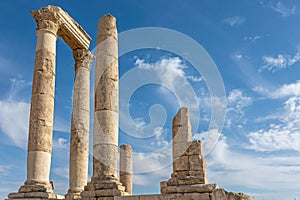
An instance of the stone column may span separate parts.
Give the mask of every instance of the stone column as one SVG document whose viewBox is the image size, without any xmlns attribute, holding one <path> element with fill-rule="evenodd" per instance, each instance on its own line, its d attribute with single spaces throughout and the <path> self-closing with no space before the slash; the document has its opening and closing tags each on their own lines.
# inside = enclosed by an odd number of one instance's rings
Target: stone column
<svg viewBox="0 0 300 200">
<path fill-rule="evenodd" d="M 125 188 L 125 192 L 126 192 L 131 195 L 132 193 L 132 147 L 129 145 L 121 145 L 120 148 L 120 181 Z"/>
<path fill-rule="evenodd" d="M 95 102 L 94 125 L 94 144 L 93 142 L 94 149 L 93 178 L 104 180 L 117 180 L 117 170 L 118 148 L 118 45 L 116 23 L 116 19 L 110 15 L 105 15 L 98 21 L 98 29 L 97 52 L 95 86 Z"/>
<path fill-rule="evenodd" d="M 19 192 L 40 191 L 51 193 L 52 189 L 51 185 L 49 181 L 51 158 L 52 146 L 53 117 L 54 111 L 55 68 L 56 58 L 56 46 L 57 32 L 59 27 L 59 23 L 56 17 L 53 13 L 48 13 L 47 11 L 39 10 L 31 13 L 36 20 L 38 25 L 37 32 L 37 40 L 32 88 L 32 94 L 30 116 L 28 146 L 27 169 L 27 179 L 24 186 L 19 189 Z"/>
<path fill-rule="evenodd" d="M 87 186 L 82 194 L 83 199 L 93 199 L 94 197 L 113 196 L 119 196 L 124 194 L 124 188 L 118 180 L 117 168 L 118 152 L 118 39 L 116 25 L 116 20 L 112 15 L 107 14 L 98 21 L 98 29 L 97 50 L 96 61 L 95 84 L 95 98 L 93 144 L 93 174 L 91 182 Z"/>
<path fill-rule="evenodd" d="M 32 87 L 32 94 L 30 114 L 28 144 L 27 169 L 27 179 L 24 184 L 19 189 L 18 193 L 12 193 L 8 195 L 9 199 L 26 198 L 30 199 L 37 198 L 48 198 L 57 197 L 53 193 L 53 187 L 49 180 L 51 159 L 52 145 L 53 116 L 54 112 L 54 100 L 55 78 L 56 45 L 57 33 L 61 23 L 56 14 L 50 7 L 46 7 L 39 10 L 30 12 L 37 22 L 37 40 L 35 56 L 34 73 Z"/>
<path fill-rule="evenodd" d="M 85 185 L 87 184 L 88 172 L 88 154 L 89 144 L 90 102 L 90 73 L 91 63 L 94 57 L 90 51 L 85 49 L 77 49 L 73 51 L 73 56 L 75 60 L 75 75 L 73 95 L 73 102 L 72 115 L 71 130 L 70 153 L 70 157 L 69 188 L 67 196 L 66 194 L 66 199 L 73 199 L 80 198 L 80 194 L 83 190 Z"/>
</svg>

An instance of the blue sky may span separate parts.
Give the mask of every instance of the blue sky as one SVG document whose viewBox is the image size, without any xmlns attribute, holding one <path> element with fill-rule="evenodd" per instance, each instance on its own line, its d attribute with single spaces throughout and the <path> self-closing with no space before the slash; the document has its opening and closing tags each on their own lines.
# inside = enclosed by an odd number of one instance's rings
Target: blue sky
<svg viewBox="0 0 300 200">
<path fill-rule="evenodd" d="M 36 38 L 35 33 L 36 23 L 30 14 L 30 10 L 36 10 L 49 4 L 60 6 L 72 16 L 87 32 L 93 38 L 90 49 L 95 53 L 97 33 L 97 20 L 108 12 L 116 17 L 119 33 L 132 29 L 144 27 L 159 27 L 171 29 L 184 34 L 199 43 L 208 53 L 215 63 L 222 78 L 227 100 L 226 117 L 221 132 L 209 128 L 209 122 L 212 116 L 212 101 L 207 80 L 184 56 L 165 50 L 163 46 L 152 49 L 142 49 L 127 53 L 119 58 L 120 82 L 126 90 L 125 78 L 131 70 L 140 70 L 142 76 L 135 76 L 135 80 L 147 80 L 156 77 L 159 83 L 141 85 L 130 97 L 129 101 L 121 101 L 120 105 L 129 106 L 130 117 L 134 123 L 132 127 L 126 127 L 126 120 L 122 108 L 120 114 L 120 144 L 127 143 L 132 144 L 134 151 L 134 193 L 159 193 L 159 181 L 169 179 L 171 172 L 171 120 L 181 105 L 189 107 L 193 126 L 193 135 L 195 139 L 218 133 L 222 135 L 212 150 L 206 156 L 209 182 L 216 183 L 230 191 L 241 191 L 249 194 L 259 200 L 300 199 L 300 48 L 300 2 L 295 0 L 284 1 L 262 0 L 258 1 L 176 0 L 171 1 L 103 0 L 85 2 L 63 1 L 42 1 L 32 0 L 29 4 L 21 0 L 1 1 L 0 24 L 0 194 L 1 200 L 10 192 L 15 192 L 26 179 L 26 166 L 28 122 Z M 63 194 L 68 190 L 69 140 L 70 120 L 72 108 L 72 91 L 74 76 L 74 62 L 71 49 L 59 38 L 57 44 L 57 62 L 53 148 L 51 174 L 57 192 Z M 193 93 L 188 93 L 187 84 L 192 88 Z M 120 90 L 120 100 L 126 94 Z M 147 127 L 151 119 L 155 126 Z M 90 176 L 92 172 L 92 160 L 90 159 Z M 147 138 L 140 138 L 142 132 L 146 134 Z M 183 41 L 174 41 L 180 47 Z M 91 74 L 93 80 L 95 62 Z"/>
</svg>

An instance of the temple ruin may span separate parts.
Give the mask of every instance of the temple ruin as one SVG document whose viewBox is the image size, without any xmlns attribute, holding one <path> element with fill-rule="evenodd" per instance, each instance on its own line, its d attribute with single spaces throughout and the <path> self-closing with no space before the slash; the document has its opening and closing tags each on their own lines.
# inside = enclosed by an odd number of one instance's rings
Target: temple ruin
<svg viewBox="0 0 300 200">
<path fill-rule="evenodd" d="M 16 193 L 10 193 L 7 199 L 12 200 L 80 199 L 85 200 L 168 200 L 172 199 L 217 200 L 249 200 L 253 198 L 241 193 L 232 193 L 219 188 L 217 184 L 209 184 L 206 169 L 206 163 L 202 149 L 201 141 L 192 141 L 192 136 L 188 108 L 180 108 L 172 123 L 172 147 L 173 169 L 170 179 L 160 183 L 161 194 L 145 195 L 132 195 L 132 178 L 133 174 L 132 167 L 132 147 L 128 145 L 121 145 L 119 151 L 118 130 L 118 108 L 119 104 L 118 71 L 118 36 L 115 18 L 109 14 L 102 17 L 98 22 L 98 32 L 96 57 L 89 50 L 91 38 L 76 21 L 60 8 L 56 6 L 48 6 L 31 12 L 37 23 L 37 37 L 31 105 L 29 127 L 27 165 L 27 176 L 26 180 Z M 75 63 L 75 72 L 71 128 L 69 178 L 69 188 L 64 196 L 54 194 L 52 184 L 49 180 L 51 160 L 54 104 L 56 41 L 57 35 L 61 37 L 72 50 Z M 93 174 L 88 183 L 88 159 L 90 111 L 90 74 L 91 62 L 96 58 L 95 89 L 93 138 Z M 118 174 L 118 159 L 120 155 L 120 169 Z"/>
</svg>

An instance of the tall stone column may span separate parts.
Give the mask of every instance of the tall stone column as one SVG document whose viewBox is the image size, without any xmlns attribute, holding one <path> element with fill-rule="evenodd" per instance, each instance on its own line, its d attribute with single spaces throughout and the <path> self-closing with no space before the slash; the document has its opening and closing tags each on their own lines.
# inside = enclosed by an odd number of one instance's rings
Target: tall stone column
<svg viewBox="0 0 300 200">
<path fill-rule="evenodd" d="M 88 160 L 89 138 L 90 97 L 90 73 L 91 63 L 94 57 L 90 51 L 85 49 L 77 49 L 73 51 L 73 56 L 75 60 L 75 74 L 73 96 L 72 120 L 71 125 L 70 157 L 69 188 L 67 196 L 66 194 L 66 199 L 76 199 L 80 198 L 80 194 L 83 190 L 85 185 L 87 184 L 88 172 Z"/>
<path fill-rule="evenodd" d="M 37 34 L 37 40 L 35 57 L 33 83 L 32 84 L 32 93 L 29 128 L 28 148 L 27 167 L 27 179 L 24 185 L 20 187 L 18 196 L 19 195 L 29 198 L 34 197 L 43 197 L 51 195 L 53 191 L 49 180 L 51 159 L 52 145 L 53 116 L 54 112 L 54 98 L 55 80 L 56 46 L 57 33 L 60 23 L 55 14 L 46 9 L 31 12 L 32 15 L 36 20 L 38 26 L 36 36 Z M 14 195 L 8 197 L 13 199 Z M 40 192 L 37 196 L 36 192 Z"/>
<path fill-rule="evenodd" d="M 105 15 L 98 21 L 98 29 L 97 52 L 95 86 L 95 102 L 94 125 L 94 141 L 93 145 L 94 149 L 94 160 L 93 167 L 94 171 L 93 178 L 103 180 L 117 180 L 118 139 L 118 45 L 116 23 L 116 19 L 110 15 Z"/>
<path fill-rule="evenodd" d="M 95 84 L 95 98 L 93 144 L 93 174 L 91 182 L 87 186 L 82 194 L 83 199 L 91 199 L 95 197 L 112 196 L 119 196 L 124 194 L 124 187 L 119 183 L 117 171 L 118 149 L 118 39 L 116 25 L 116 19 L 109 14 L 102 17 L 98 22 L 98 29 L 97 50 L 96 61 Z"/>
<path fill-rule="evenodd" d="M 125 188 L 125 192 L 129 193 L 127 194 L 132 194 L 132 147 L 129 145 L 121 145 L 120 148 L 120 181 Z"/>
</svg>

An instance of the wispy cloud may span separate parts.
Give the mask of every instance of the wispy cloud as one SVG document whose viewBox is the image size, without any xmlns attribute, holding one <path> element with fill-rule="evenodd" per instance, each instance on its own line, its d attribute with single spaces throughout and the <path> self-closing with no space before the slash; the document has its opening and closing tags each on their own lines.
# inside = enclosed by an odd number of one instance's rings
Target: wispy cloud
<svg viewBox="0 0 300 200">
<path fill-rule="evenodd" d="M 266 70 L 274 72 L 284 69 L 293 65 L 300 60 L 300 52 L 298 47 L 297 52 L 294 56 L 293 56 L 285 54 L 279 54 L 276 56 L 275 57 L 271 56 L 263 56 L 262 59 L 265 65 L 261 67 L 260 71 L 261 70 Z"/>
<path fill-rule="evenodd" d="M 0 165 L 0 177 L 4 176 L 9 175 L 9 170 L 14 166 L 10 165 Z"/>
<path fill-rule="evenodd" d="M 17 146 L 22 148 L 26 148 L 27 140 L 28 128 L 29 116 L 30 104 L 24 100 L 19 96 L 22 90 L 27 89 L 28 86 L 30 86 L 30 82 L 23 80 L 22 77 L 18 77 L 10 79 L 11 87 L 6 98 L 0 100 L 0 128 L 3 132 L 5 134 L 10 138 L 13 144 Z"/>
<path fill-rule="evenodd" d="M 249 96 L 246 95 L 242 90 L 238 89 L 234 89 L 230 91 L 228 96 L 227 97 L 227 107 L 226 112 L 227 112 L 226 116 L 225 125 L 226 128 L 229 128 L 234 125 L 239 126 L 241 126 L 248 120 L 244 119 L 244 109 L 252 104 L 253 99 Z"/>
<path fill-rule="evenodd" d="M 272 119 L 277 121 L 273 123 L 267 127 L 259 130 L 250 132 L 249 134 L 250 144 L 251 142 L 250 148 L 259 151 L 271 151 L 288 150 L 292 150 L 300 152 L 300 97 L 292 96 L 287 99 L 283 104 L 283 108 L 276 112 L 279 113 L 274 113 Z M 269 118 L 269 116 L 266 117 Z"/>
<path fill-rule="evenodd" d="M 224 23 L 232 27 L 241 25 L 245 20 L 246 19 L 240 16 L 233 16 L 235 17 L 230 17 L 223 20 L 223 24 Z"/>
<path fill-rule="evenodd" d="M 272 191 L 283 191 L 287 189 L 294 191 L 296 191 L 300 189 L 298 184 L 296 183 L 300 177 L 300 159 L 296 156 L 279 156 L 274 157 L 270 155 L 263 156 L 263 155 L 258 156 L 257 154 L 253 155 L 253 154 L 241 151 L 238 152 L 231 149 L 226 137 L 222 136 L 207 159 L 208 169 L 208 176 L 210 181 L 218 183 L 222 188 L 222 185 L 233 186 L 239 186 L 239 188 L 244 188 L 250 190 L 257 189 L 266 191 L 259 194 L 263 195 Z M 248 181 L 244 181 L 246 177 Z"/>
<path fill-rule="evenodd" d="M 244 39 L 246 41 L 256 42 L 258 40 L 263 38 L 263 37 L 259 35 L 254 35 L 256 36 L 245 36 Z"/>
<path fill-rule="evenodd" d="M 10 78 L 11 87 L 6 97 L 0 100 L 0 128 L 3 132 L 6 135 L 10 138 L 13 144 L 21 148 L 26 149 L 27 147 L 28 130 L 30 109 L 30 102 L 28 102 L 29 96 L 27 92 L 23 96 L 24 91 L 29 91 L 30 85 L 31 87 L 31 82 L 25 80 L 21 77 Z M 65 132 L 69 132 L 68 123 L 64 120 L 59 117 L 61 116 L 56 116 L 54 120 L 55 120 L 54 126 L 54 130 Z"/>
<path fill-rule="evenodd" d="M 296 6 L 290 6 L 284 5 L 284 3 L 280 1 L 277 1 L 279 2 L 270 5 L 271 8 L 275 11 L 279 13 L 284 17 L 286 17 L 294 15 L 296 11 Z"/>
<path fill-rule="evenodd" d="M 69 168 L 67 167 L 57 167 L 52 169 L 55 174 L 61 177 L 68 179 L 69 177 Z"/>
<path fill-rule="evenodd" d="M 177 110 L 179 106 L 182 107 L 189 107 L 191 118 L 191 122 L 196 130 L 199 120 L 199 105 L 197 93 L 194 89 L 192 84 L 201 81 L 201 77 L 192 76 L 186 73 L 186 69 L 188 72 L 188 66 L 178 57 L 164 57 L 154 62 L 148 62 L 144 59 L 136 58 L 134 72 L 131 72 L 122 76 L 120 80 L 120 102 L 122 102 L 120 105 L 120 125 L 122 130 L 127 133 L 131 133 L 137 132 L 137 129 L 141 130 L 139 135 L 147 136 L 146 129 L 152 136 L 156 127 L 163 127 L 163 123 L 165 122 L 167 115 L 162 105 L 153 105 L 150 110 L 152 112 L 151 123 L 146 125 L 148 127 L 139 126 L 139 121 L 132 120 L 132 124 L 127 122 L 129 117 L 127 112 L 128 108 L 127 101 L 124 97 L 131 92 L 129 88 L 135 87 L 145 85 L 153 82 L 159 86 L 156 92 L 160 94 L 159 98 L 169 102 L 171 109 Z M 131 80 L 143 75 L 143 82 L 138 81 L 133 84 Z M 134 77 L 127 78 L 130 74 L 134 73 Z M 176 99 L 174 102 L 174 95 Z"/>
<path fill-rule="evenodd" d="M 256 89 L 264 92 L 269 100 L 270 101 L 275 99 L 284 100 L 281 106 L 277 106 L 277 109 L 268 114 L 268 115 L 257 118 L 256 122 L 262 122 L 271 121 L 271 124 L 260 129 L 255 131 L 251 131 L 249 134 L 250 144 L 251 142 L 250 148 L 259 151 L 273 151 L 288 150 L 292 150 L 300 152 L 300 89 L 300 80 L 295 81 L 295 82 L 283 85 L 274 90 L 262 87 Z"/>
<path fill-rule="evenodd" d="M 228 110 L 226 111 L 234 111 L 240 113 L 244 112 L 243 111 L 242 109 L 252 104 L 252 98 L 248 96 L 246 96 L 242 90 L 238 89 L 234 89 L 230 91 L 228 97 L 227 96 Z"/>
</svg>

